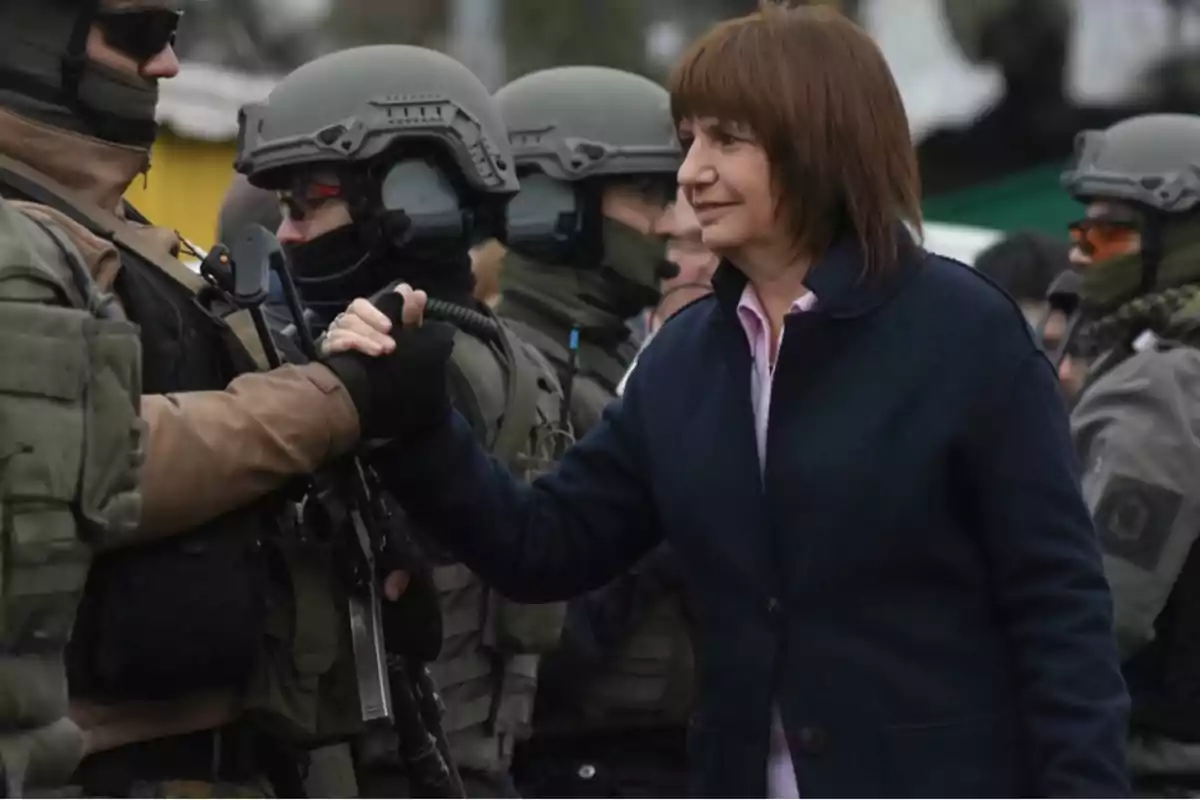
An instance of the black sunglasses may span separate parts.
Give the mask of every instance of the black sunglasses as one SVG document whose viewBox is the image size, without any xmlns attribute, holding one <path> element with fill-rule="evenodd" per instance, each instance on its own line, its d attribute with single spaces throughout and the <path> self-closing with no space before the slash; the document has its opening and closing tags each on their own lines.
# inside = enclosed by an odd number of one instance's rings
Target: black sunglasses
<svg viewBox="0 0 1200 800">
<path fill-rule="evenodd" d="M 182 12 L 166 8 L 129 8 L 101 12 L 96 16 L 95 21 L 108 45 L 143 64 L 149 61 L 175 42 L 176 33 Z"/>
</svg>

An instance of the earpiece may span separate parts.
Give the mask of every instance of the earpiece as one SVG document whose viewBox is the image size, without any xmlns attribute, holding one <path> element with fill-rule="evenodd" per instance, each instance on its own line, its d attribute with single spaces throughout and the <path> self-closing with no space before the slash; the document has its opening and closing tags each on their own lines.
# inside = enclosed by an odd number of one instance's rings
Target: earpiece
<svg viewBox="0 0 1200 800">
<path fill-rule="evenodd" d="M 520 178 L 520 190 L 510 201 L 507 207 L 505 244 L 511 249 L 532 258 L 552 261 L 571 260 L 578 251 L 585 234 L 584 204 L 576 185 L 551 178 L 541 173 L 531 173 Z"/>
<path fill-rule="evenodd" d="M 417 238 L 432 238 L 447 239 L 461 237 L 471 226 L 471 212 L 462 206 L 462 200 L 454 185 L 436 165 L 424 159 L 407 159 L 396 162 L 387 170 L 380 187 L 380 202 L 388 223 L 390 237 L 401 242 Z"/>
</svg>

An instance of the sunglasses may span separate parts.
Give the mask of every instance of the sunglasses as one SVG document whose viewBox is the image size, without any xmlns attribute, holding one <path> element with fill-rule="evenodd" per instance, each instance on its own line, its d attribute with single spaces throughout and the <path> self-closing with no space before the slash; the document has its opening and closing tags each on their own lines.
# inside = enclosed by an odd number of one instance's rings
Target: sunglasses
<svg viewBox="0 0 1200 800">
<path fill-rule="evenodd" d="M 343 194 L 340 186 L 318 183 L 310 183 L 290 191 L 280 191 L 278 195 L 281 211 L 286 218 L 294 222 L 303 222 L 315 212 L 332 200 L 343 198 Z"/>
<path fill-rule="evenodd" d="M 174 45 L 182 12 L 166 8 L 127 8 L 100 12 L 95 18 L 95 22 L 107 44 L 143 64 L 151 60 L 169 46 Z"/>
<path fill-rule="evenodd" d="M 1138 223 L 1130 220 L 1099 217 L 1083 219 L 1073 222 L 1068 227 L 1072 241 L 1086 256 L 1094 261 L 1102 261 L 1128 254 L 1135 246 L 1139 232 Z"/>
</svg>

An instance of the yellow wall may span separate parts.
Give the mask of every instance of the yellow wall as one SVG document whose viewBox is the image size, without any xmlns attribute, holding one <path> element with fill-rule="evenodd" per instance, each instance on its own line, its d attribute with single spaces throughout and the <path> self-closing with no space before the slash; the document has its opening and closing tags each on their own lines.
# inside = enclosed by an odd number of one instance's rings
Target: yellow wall
<svg viewBox="0 0 1200 800">
<path fill-rule="evenodd" d="M 173 228 L 200 247 L 207 249 L 214 241 L 220 206 L 234 174 L 235 143 L 197 141 L 179 137 L 169 131 L 163 130 L 154 148 L 151 168 L 144 186 L 141 179 L 136 180 L 126 196 L 139 211 L 156 225 Z"/>
</svg>

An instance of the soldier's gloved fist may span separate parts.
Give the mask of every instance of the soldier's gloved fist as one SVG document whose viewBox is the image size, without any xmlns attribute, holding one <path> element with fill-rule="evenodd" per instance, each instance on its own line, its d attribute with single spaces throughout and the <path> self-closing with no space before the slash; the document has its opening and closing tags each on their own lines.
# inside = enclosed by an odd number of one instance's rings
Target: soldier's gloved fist
<svg viewBox="0 0 1200 800">
<path fill-rule="evenodd" d="M 432 322 L 404 325 L 400 323 L 404 301 L 400 294 L 389 294 L 378 301 L 377 308 L 395 322 L 389 335 L 395 346 L 374 357 L 354 350 L 328 354 L 324 360 L 346 387 L 359 415 L 363 438 L 405 438 L 417 436 L 442 424 L 451 412 L 447 389 L 447 364 L 453 348 L 454 327 L 442 323 Z"/>
</svg>

